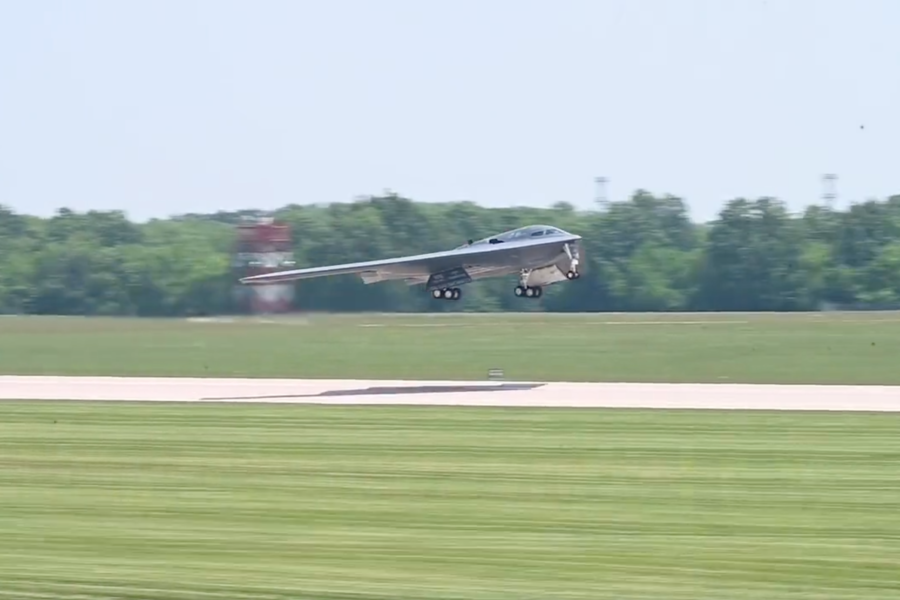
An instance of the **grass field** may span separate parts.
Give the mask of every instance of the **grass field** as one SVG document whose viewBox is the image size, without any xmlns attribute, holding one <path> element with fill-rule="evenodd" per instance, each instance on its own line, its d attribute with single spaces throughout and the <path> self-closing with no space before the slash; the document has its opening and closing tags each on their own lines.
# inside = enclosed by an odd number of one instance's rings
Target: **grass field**
<svg viewBox="0 0 900 600">
<path fill-rule="evenodd" d="M 900 313 L 812 313 L 808 314 L 590 314 L 586 315 L 536 314 L 488 314 L 308 316 L 263 323 L 245 319 L 230 323 L 150 320 L 16 317 L 0 319 L 0 374 L 295 377 L 302 378 L 427 379 L 482 379 L 490 368 L 502 368 L 509 380 L 900 384 Z"/>
<path fill-rule="evenodd" d="M 791 598 L 896 598 L 900 590 L 900 418 L 892 415 L 618 411 L 109 404 L 103 403 L 0 403 L 0 598 L 191 600 L 198 599 L 335 600 L 709 599 L 781 600 Z"/>
</svg>

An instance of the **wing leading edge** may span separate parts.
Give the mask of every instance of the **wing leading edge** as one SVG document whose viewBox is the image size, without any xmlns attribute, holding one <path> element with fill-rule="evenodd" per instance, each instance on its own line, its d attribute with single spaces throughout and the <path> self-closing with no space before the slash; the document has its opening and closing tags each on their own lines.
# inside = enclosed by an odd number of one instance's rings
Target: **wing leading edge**
<svg viewBox="0 0 900 600">
<path fill-rule="evenodd" d="M 495 244 L 476 244 L 450 250 L 378 260 L 299 269 L 264 274 L 241 278 L 241 283 L 250 284 L 274 283 L 337 275 L 360 274 L 365 283 L 392 280 L 406 280 L 416 283 L 423 281 L 433 274 L 461 267 L 485 272 L 504 271 L 516 267 L 517 256 L 526 249 L 553 244 L 562 244 L 579 240 L 580 236 L 569 234 L 563 236 L 556 236 Z"/>
</svg>

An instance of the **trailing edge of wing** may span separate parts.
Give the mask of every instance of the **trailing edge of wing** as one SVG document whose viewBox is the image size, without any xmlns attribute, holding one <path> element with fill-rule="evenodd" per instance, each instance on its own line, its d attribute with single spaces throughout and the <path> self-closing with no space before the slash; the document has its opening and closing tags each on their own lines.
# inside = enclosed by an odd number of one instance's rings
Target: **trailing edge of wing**
<svg viewBox="0 0 900 600">
<path fill-rule="evenodd" d="M 486 256 L 502 254 L 520 248 L 567 241 L 558 237 L 528 240 L 497 244 L 468 246 L 446 251 L 378 260 L 299 269 L 269 273 L 241 278 L 240 282 L 246 284 L 282 282 L 335 275 L 356 274 L 367 272 L 377 272 L 388 267 L 400 277 L 418 277 L 431 271 L 458 266 L 460 262 L 473 263 Z M 579 236 L 572 236 L 572 241 Z"/>
<path fill-rule="evenodd" d="M 336 275 L 369 273 L 370 275 L 377 272 L 381 268 L 390 267 L 401 268 L 405 266 L 411 267 L 428 263 L 451 259 L 462 254 L 483 254 L 483 251 L 477 253 L 465 252 L 466 249 L 460 249 L 433 253 L 354 263 L 349 263 L 327 266 L 298 269 L 264 274 L 242 278 L 241 283 L 265 283 L 291 281 L 303 279 Z"/>
</svg>

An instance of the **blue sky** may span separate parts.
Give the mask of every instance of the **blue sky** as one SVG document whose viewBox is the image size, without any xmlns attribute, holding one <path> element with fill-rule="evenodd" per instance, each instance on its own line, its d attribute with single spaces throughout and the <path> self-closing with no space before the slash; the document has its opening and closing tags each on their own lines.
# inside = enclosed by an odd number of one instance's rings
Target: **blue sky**
<svg viewBox="0 0 900 600">
<path fill-rule="evenodd" d="M 823 172 L 838 173 L 839 205 L 900 192 L 900 46 L 895 42 L 900 5 L 896 0 L 329 0 L 309 1 L 155 0 L 0 0 L 0 202 L 23 212 L 46 215 L 60 207 L 122 209 L 137 219 L 181 212 L 340 201 L 389 189 L 424 202 L 469 199 L 488 206 L 547 205 L 563 200 L 585 208 L 593 203 L 595 175 L 609 177 L 608 197 L 621 200 L 637 188 L 685 196 L 696 219 L 711 219 L 728 198 L 777 195 L 797 210 L 821 197 Z"/>
</svg>

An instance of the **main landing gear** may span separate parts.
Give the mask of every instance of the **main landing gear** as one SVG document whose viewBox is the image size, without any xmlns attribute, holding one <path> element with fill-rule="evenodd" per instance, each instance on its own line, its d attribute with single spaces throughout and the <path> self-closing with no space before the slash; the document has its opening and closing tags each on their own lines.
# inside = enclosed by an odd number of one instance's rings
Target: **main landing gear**
<svg viewBox="0 0 900 600">
<path fill-rule="evenodd" d="M 542 294 L 542 288 L 539 286 L 532 287 L 528 286 L 519 285 L 514 289 L 516 297 L 539 298 Z"/>
<path fill-rule="evenodd" d="M 445 288 L 443 289 L 436 289 L 432 291 L 432 295 L 434 299 L 452 300 L 455 301 L 460 299 L 462 295 L 461 289 L 457 288 Z"/>
<path fill-rule="evenodd" d="M 581 274 L 577 271 L 569 270 L 566 274 L 567 279 L 572 280 L 579 279 Z"/>
</svg>

